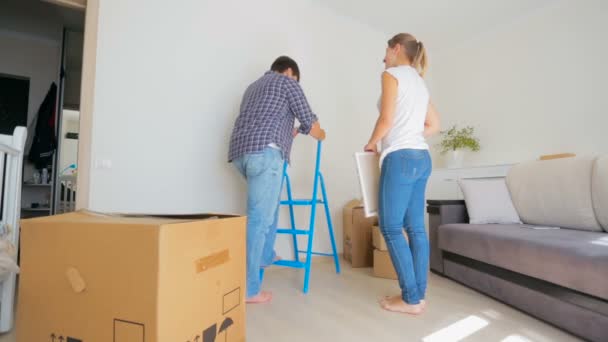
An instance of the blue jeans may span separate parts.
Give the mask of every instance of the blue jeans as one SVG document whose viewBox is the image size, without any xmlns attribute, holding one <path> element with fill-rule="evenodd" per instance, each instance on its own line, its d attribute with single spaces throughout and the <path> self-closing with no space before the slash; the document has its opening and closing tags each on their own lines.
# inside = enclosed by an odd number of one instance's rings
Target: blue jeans
<svg viewBox="0 0 608 342">
<path fill-rule="evenodd" d="M 274 251 L 280 194 L 282 186 L 283 168 L 284 163 L 281 151 L 269 147 L 258 153 L 247 154 L 233 161 L 234 165 L 247 182 L 248 189 L 247 206 L 247 295 L 248 298 L 258 295 L 261 289 L 260 268 L 272 264 L 275 255 Z"/>
<path fill-rule="evenodd" d="M 403 300 L 410 304 L 417 304 L 425 297 L 429 259 L 429 244 L 424 223 L 425 193 L 426 185 L 432 169 L 431 159 L 428 150 L 403 149 L 391 153 L 385 157 L 381 171 L 379 197 L 379 214 L 380 228 L 386 241 L 390 256 L 397 273 Z M 403 234 L 403 228 L 408 234 L 409 246 Z"/>
</svg>

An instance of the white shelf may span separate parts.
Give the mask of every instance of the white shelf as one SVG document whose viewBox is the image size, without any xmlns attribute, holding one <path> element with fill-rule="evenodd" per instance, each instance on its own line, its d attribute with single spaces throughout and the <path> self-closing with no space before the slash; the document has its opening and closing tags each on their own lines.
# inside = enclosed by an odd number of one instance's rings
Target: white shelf
<svg viewBox="0 0 608 342">
<path fill-rule="evenodd" d="M 514 164 L 495 164 L 497 165 L 476 166 L 472 166 L 460 168 L 446 169 L 434 169 L 429 180 L 426 195 L 428 199 L 443 199 L 448 200 L 463 199 L 463 195 L 457 182 L 460 179 L 500 178 L 506 177 L 510 169 Z"/>
<path fill-rule="evenodd" d="M 505 163 L 501 164 L 478 165 L 476 165 L 464 166 L 456 168 L 433 168 L 433 171 L 440 172 L 458 172 L 463 171 L 478 170 L 482 169 L 503 168 L 509 168 L 514 165 L 516 164 L 513 163 Z"/>
<path fill-rule="evenodd" d="M 23 211 L 34 212 L 50 212 L 50 207 L 43 207 L 39 208 L 22 208 Z"/>
</svg>

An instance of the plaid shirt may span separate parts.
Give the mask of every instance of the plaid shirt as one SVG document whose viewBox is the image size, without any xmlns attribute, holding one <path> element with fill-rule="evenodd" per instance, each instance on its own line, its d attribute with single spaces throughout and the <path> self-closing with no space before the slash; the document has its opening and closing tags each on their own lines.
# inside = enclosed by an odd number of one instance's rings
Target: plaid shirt
<svg viewBox="0 0 608 342">
<path fill-rule="evenodd" d="M 246 154 L 259 152 L 274 142 L 281 150 L 284 158 L 289 161 L 291 148 L 293 141 L 293 130 L 296 117 L 300 123 L 299 132 L 307 135 L 318 118 L 311 110 L 303 91 L 298 82 L 284 75 L 269 70 L 259 79 L 249 86 L 244 95 L 240 109 L 240 113 L 236 120 L 231 138 L 228 158 L 230 162 Z"/>
</svg>

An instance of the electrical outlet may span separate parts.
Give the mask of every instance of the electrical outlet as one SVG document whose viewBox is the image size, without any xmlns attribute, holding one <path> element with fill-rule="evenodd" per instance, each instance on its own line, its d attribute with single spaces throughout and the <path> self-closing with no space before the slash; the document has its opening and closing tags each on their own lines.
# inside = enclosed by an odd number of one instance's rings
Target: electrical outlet
<svg viewBox="0 0 608 342">
<path fill-rule="evenodd" d="M 97 169 L 111 169 L 113 165 L 112 161 L 108 159 L 96 159 L 94 163 L 94 168 Z"/>
</svg>

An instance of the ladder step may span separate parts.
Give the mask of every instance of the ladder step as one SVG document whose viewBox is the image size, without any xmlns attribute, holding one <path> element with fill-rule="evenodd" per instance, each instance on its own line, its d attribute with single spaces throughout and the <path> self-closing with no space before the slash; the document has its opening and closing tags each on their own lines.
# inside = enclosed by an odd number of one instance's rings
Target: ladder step
<svg viewBox="0 0 608 342">
<path fill-rule="evenodd" d="M 309 235 L 309 231 L 307 230 L 289 229 L 277 229 L 277 233 L 279 234 L 283 234 L 302 235 Z"/>
<path fill-rule="evenodd" d="M 295 199 L 290 201 L 286 200 L 280 201 L 281 206 L 282 205 L 286 205 L 303 206 L 309 206 L 316 203 L 317 204 L 322 204 L 325 202 L 322 200 L 317 200 L 316 202 L 310 199 Z"/>
<path fill-rule="evenodd" d="M 305 268 L 305 263 L 296 261 L 284 260 L 281 260 L 274 262 L 274 265 L 287 267 L 298 268 L 302 269 Z"/>
<path fill-rule="evenodd" d="M 312 255 L 317 255 L 322 256 L 333 257 L 334 255 L 335 254 L 325 253 L 315 252 L 311 252 Z M 301 254 L 307 254 L 307 251 L 297 251 Z"/>
</svg>

